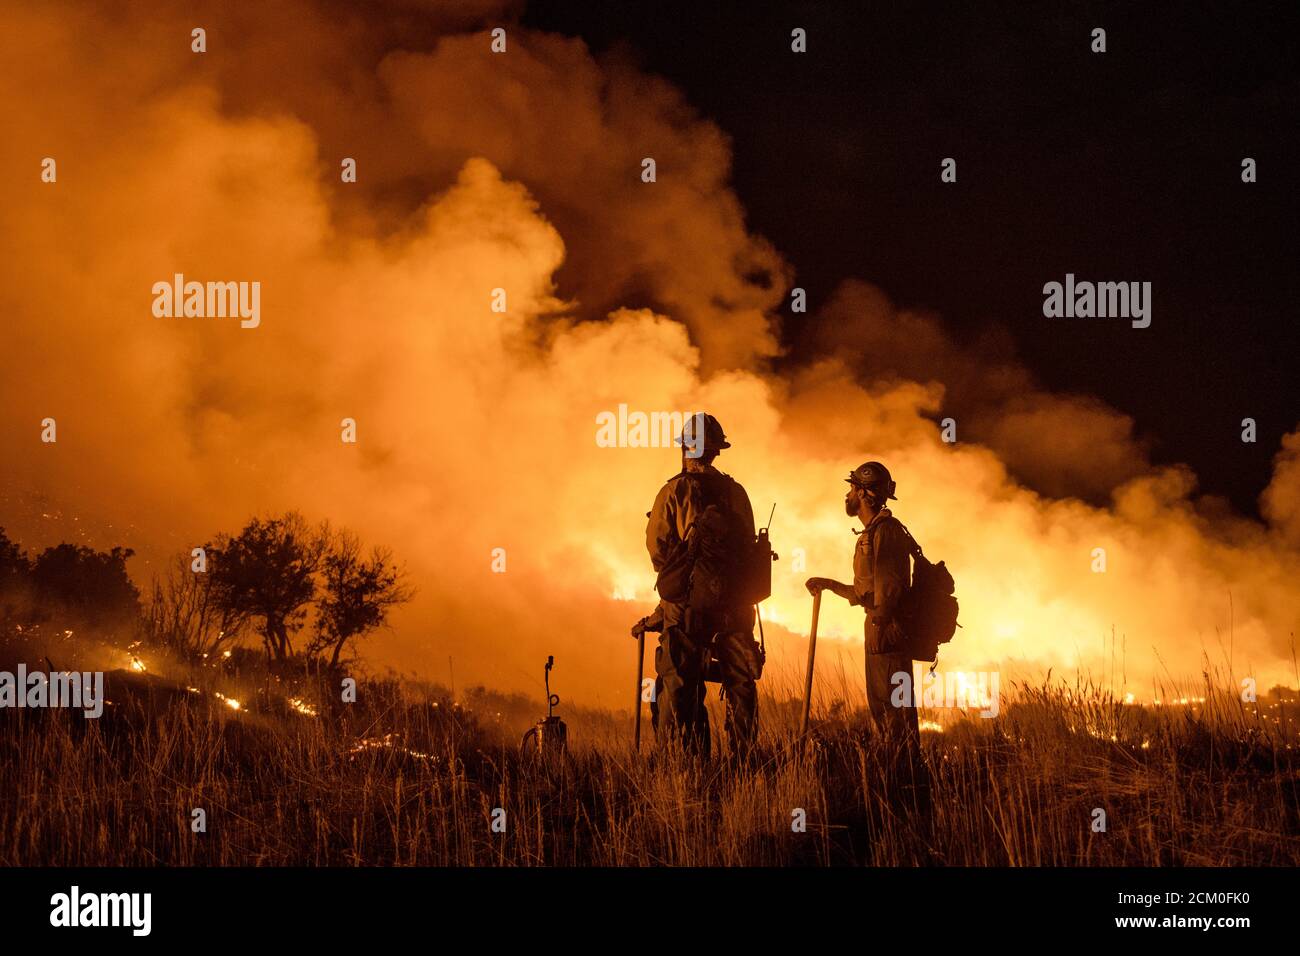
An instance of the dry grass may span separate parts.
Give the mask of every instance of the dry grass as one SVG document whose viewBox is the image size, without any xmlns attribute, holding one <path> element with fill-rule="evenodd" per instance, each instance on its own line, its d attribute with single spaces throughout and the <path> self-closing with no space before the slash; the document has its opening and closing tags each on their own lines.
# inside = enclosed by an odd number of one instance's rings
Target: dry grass
<svg viewBox="0 0 1300 956">
<path fill-rule="evenodd" d="M 572 752 L 551 765 L 520 758 L 516 729 L 444 699 L 415 700 L 393 681 L 366 681 L 363 702 L 309 717 L 263 703 L 237 714 L 207 693 L 187 693 L 118 675 L 109 696 L 115 702 L 99 721 L 60 711 L 0 711 L 0 865 L 451 865 L 455 866 L 800 865 L 1295 865 L 1300 862 L 1300 749 L 1285 714 L 1203 689 L 1201 706 L 1133 707 L 1089 686 L 1017 688 L 994 721 L 950 714 L 943 733 L 924 733 L 922 747 L 932 780 L 933 816 L 917 812 L 895 771 L 899 755 L 841 707 L 823 709 L 812 741 L 795 740 L 796 703 L 764 700 L 764 735 L 755 765 L 741 767 L 721 758 L 702 765 L 675 754 L 633 755 L 629 715 L 568 712 Z M 207 833 L 191 832 L 191 809 L 206 810 Z M 795 808 L 806 811 L 806 832 L 791 832 Z M 492 811 L 505 809 L 505 833 L 492 832 Z M 1106 811 L 1106 832 L 1092 831 L 1095 807 Z"/>
</svg>

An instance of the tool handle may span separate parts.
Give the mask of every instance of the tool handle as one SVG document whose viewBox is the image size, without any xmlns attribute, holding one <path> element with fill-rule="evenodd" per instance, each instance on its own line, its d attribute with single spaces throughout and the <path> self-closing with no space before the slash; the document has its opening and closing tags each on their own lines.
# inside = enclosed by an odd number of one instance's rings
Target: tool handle
<svg viewBox="0 0 1300 956">
<path fill-rule="evenodd" d="M 822 591 L 818 590 L 813 597 L 813 607 L 809 643 L 806 675 L 804 705 L 802 716 L 801 735 L 806 734 L 808 729 L 813 682 L 816 642 L 819 612 Z"/>
<path fill-rule="evenodd" d="M 642 713 L 642 685 L 643 679 L 644 645 L 645 641 L 644 632 L 638 635 L 637 672 L 635 706 L 634 750 L 639 754 L 640 744 Z"/>
</svg>

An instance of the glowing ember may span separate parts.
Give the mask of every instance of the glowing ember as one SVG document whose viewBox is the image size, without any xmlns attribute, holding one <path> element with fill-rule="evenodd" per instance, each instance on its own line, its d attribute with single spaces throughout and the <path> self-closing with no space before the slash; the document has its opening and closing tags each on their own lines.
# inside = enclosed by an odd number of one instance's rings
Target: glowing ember
<svg viewBox="0 0 1300 956">
<path fill-rule="evenodd" d="M 437 756 L 405 747 L 402 743 L 401 734 L 387 733 L 381 738 L 366 737 L 359 740 L 349 749 L 349 755 L 356 755 L 367 751 L 378 750 L 388 750 L 403 753 L 413 758 L 428 761 L 437 761 Z"/>
<path fill-rule="evenodd" d="M 924 731 L 943 732 L 944 728 L 941 724 L 935 721 L 927 719 L 923 719 L 919 721 L 919 730 Z"/>
<path fill-rule="evenodd" d="M 131 661 L 131 667 L 134 671 L 141 672 L 146 672 L 146 665 L 137 657 L 133 657 Z"/>
<path fill-rule="evenodd" d="M 317 711 L 311 705 L 299 698 L 289 698 L 288 702 L 291 707 L 298 712 L 307 716 L 313 717 L 317 716 Z"/>
</svg>

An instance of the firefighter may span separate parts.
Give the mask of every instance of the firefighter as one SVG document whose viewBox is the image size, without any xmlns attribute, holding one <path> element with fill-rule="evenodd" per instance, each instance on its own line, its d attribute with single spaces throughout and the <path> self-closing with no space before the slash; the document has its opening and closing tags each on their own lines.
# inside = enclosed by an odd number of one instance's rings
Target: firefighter
<svg viewBox="0 0 1300 956">
<path fill-rule="evenodd" d="M 864 528 L 859 534 L 853 561 L 854 579 L 851 585 L 820 577 L 809 578 L 805 584 L 812 595 L 827 590 L 865 609 L 865 681 L 870 714 L 877 731 L 903 740 L 919 742 L 918 716 L 912 697 L 912 661 L 897 614 L 900 602 L 909 587 L 911 548 L 906 532 L 887 506 L 888 500 L 896 500 L 896 485 L 885 465 L 871 460 L 853 471 L 846 480 L 851 485 L 845 497 L 845 513 L 862 521 Z M 905 674 L 906 695 L 892 694 L 900 684 L 899 674 Z M 905 698 L 905 706 L 894 706 L 894 699 Z"/>
<path fill-rule="evenodd" d="M 655 655 L 658 690 L 659 727 L 662 741 L 678 741 L 690 752 L 707 756 L 710 744 L 704 682 L 713 661 L 726 703 L 726 729 L 734 753 L 745 756 L 753 745 L 757 729 L 757 688 L 762 666 L 758 643 L 753 639 L 754 611 L 743 595 L 743 561 L 756 536 L 750 499 L 740 484 L 713 466 L 719 452 L 731 446 L 715 417 L 699 412 L 688 419 L 677 442 L 682 448 L 682 470 L 662 486 L 648 515 L 646 545 L 655 571 L 663 615 L 663 628 Z"/>
</svg>

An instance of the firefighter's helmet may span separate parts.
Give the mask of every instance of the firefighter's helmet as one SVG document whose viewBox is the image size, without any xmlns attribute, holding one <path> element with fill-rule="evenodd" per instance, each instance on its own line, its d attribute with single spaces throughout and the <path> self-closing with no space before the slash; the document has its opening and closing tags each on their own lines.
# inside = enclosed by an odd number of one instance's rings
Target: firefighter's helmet
<svg viewBox="0 0 1300 956">
<path fill-rule="evenodd" d="M 674 442 L 685 448 L 689 454 L 694 453 L 694 458 L 707 451 L 716 451 L 731 447 L 721 426 L 717 419 L 709 414 L 700 412 L 690 415 L 684 425 L 681 435 Z M 702 430 L 702 436 L 696 436 Z"/>
<path fill-rule="evenodd" d="M 888 470 L 882 463 L 875 461 L 868 461 L 852 471 L 846 481 L 860 488 L 871 491 L 888 499 L 896 499 L 895 491 L 896 485 Z"/>
</svg>

